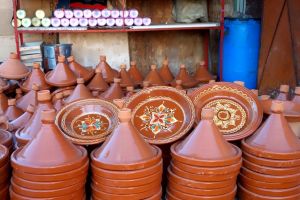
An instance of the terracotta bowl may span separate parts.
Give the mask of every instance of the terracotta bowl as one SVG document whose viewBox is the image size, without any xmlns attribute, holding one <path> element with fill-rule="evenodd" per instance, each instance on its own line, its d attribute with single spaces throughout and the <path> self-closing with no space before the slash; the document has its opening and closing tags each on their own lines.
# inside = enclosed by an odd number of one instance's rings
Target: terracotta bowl
<svg viewBox="0 0 300 200">
<path fill-rule="evenodd" d="M 9 163 L 9 151 L 6 146 L 0 145 L 0 169 L 4 166 L 8 165 L 6 164 Z"/>
<path fill-rule="evenodd" d="M 106 170 L 99 168 L 95 167 L 92 163 L 91 165 L 93 175 L 94 174 L 97 176 L 110 179 L 116 179 L 123 180 L 134 179 L 143 178 L 149 176 L 158 172 L 162 171 L 162 161 L 151 167 L 139 170 L 123 171 L 116 171 Z"/>
<path fill-rule="evenodd" d="M 7 163 L 0 168 L 0 178 L 1 176 L 0 180 L 3 176 L 4 178 L 4 175 L 10 172 L 10 167 L 9 160 Z"/>
<path fill-rule="evenodd" d="M 280 168 L 291 167 L 295 167 L 300 166 L 300 159 L 292 160 L 281 160 L 283 161 L 268 159 L 264 158 L 260 158 L 252 155 L 245 152 L 243 152 L 243 159 L 256 164 L 258 165 L 270 167 Z"/>
<path fill-rule="evenodd" d="M 190 165 L 173 160 L 172 163 L 174 165 L 180 169 L 187 172 L 195 174 L 208 175 L 222 175 L 229 174 L 235 172 L 239 172 L 240 169 L 242 165 L 242 159 L 239 163 L 232 165 L 231 165 L 224 167 L 201 167 Z"/>
<path fill-rule="evenodd" d="M 7 199 L 9 199 L 9 184 L 7 184 L 4 188 L 0 189 L 0 198 L 4 200 Z"/>
<path fill-rule="evenodd" d="M 6 172 L 5 174 L 1 174 L 0 179 L 0 185 L 4 185 L 3 184 L 6 186 L 9 181 L 10 177 L 11 174 Z"/>
<path fill-rule="evenodd" d="M 145 199 L 146 200 L 161 200 L 162 198 L 161 199 L 162 193 L 162 188 L 159 189 L 161 190 L 154 195 L 150 197 Z"/>
<path fill-rule="evenodd" d="M 62 181 L 71 179 L 75 177 L 82 176 L 87 176 L 88 166 L 89 168 L 89 163 L 87 162 L 82 166 L 75 170 L 70 171 L 65 173 L 54 174 L 42 175 L 38 175 L 30 173 L 27 173 L 19 170 L 13 170 L 13 176 L 17 176 L 18 177 L 29 181 L 40 182 L 51 182 Z"/>
<path fill-rule="evenodd" d="M 300 166 L 287 168 L 277 168 L 262 166 L 256 164 L 248 161 L 244 159 L 243 162 L 243 167 L 244 167 L 250 170 L 260 173 L 268 175 L 280 176 L 287 175 L 299 174 L 300 172 Z"/>
<path fill-rule="evenodd" d="M 10 132 L 0 129 L 0 144 L 5 145 L 3 146 L 10 147 L 12 145 L 13 141 L 12 134 Z"/>
<path fill-rule="evenodd" d="M 76 101 L 65 106 L 58 112 L 55 123 L 65 135 L 69 139 L 77 144 L 96 144 L 104 141 L 109 134 L 113 131 L 118 122 L 118 108 L 112 103 L 103 100 L 97 99 L 86 99 L 77 101 Z"/>
<path fill-rule="evenodd" d="M 188 199 L 199 200 L 234 200 L 235 195 L 237 190 L 237 187 L 234 188 L 234 189 L 226 194 L 221 195 L 209 196 L 189 195 L 191 194 L 189 194 L 183 193 L 173 189 L 174 188 L 168 188 L 168 194 L 172 194 L 171 195 L 176 197 L 176 198 L 188 200 Z"/>
<path fill-rule="evenodd" d="M 246 140 L 242 140 L 242 144 L 241 146 L 243 151 L 258 157 L 267 158 L 265 159 L 282 160 L 289 160 L 300 159 L 300 151 L 295 152 L 285 153 L 277 152 L 279 153 L 273 152 L 269 152 L 265 150 L 261 149 L 258 147 L 253 147 L 246 143 Z"/>
<path fill-rule="evenodd" d="M 83 188 L 83 187 L 85 183 L 81 183 L 67 187 L 61 188 L 57 190 L 33 190 L 25 188 L 22 187 L 17 185 L 12 181 L 11 182 L 11 186 L 13 191 L 16 191 L 14 192 L 23 196 L 37 198 L 44 198 L 51 197 L 64 196 L 72 193 L 78 190 L 78 188 Z"/>
<path fill-rule="evenodd" d="M 47 175 L 62 173 L 68 172 L 76 169 L 82 166 L 88 162 L 87 152 L 85 148 L 79 146 L 79 147 L 82 153 L 82 155 L 80 159 L 75 161 L 71 163 L 67 163 L 62 165 L 56 166 L 51 166 L 51 164 L 48 164 L 48 166 L 31 166 L 27 163 L 23 163 L 18 160 L 17 154 L 22 150 L 21 148 L 15 151 L 11 156 L 11 164 L 15 171 L 21 170 L 23 172 L 30 173 L 38 175 Z"/>
<path fill-rule="evenodd" d="M 182 200 L 176 197 L 168 191 L 166 193 L 166 200 Z"/>
<path fill-rule="evenodd" d="M 222 188 L 216 189 L 197 189 L 189 187 L 184 186 L 171 181 L 169 181 L 168 184 L 168 188 L 172 188 L 172 190 L 176 190 L 180 192 L 192 195 L 201 196 L 216 196 L 226 194 L 230 192 L 235 189 L 236 185 L 237 184 L 233 184 Z"/>
<path fill-rule="evenodd" d="M 177 175 L 184 178 L 193 180 L 198 181 L 212 181 L 210 182 L 218 181 L 222 181 L 230 179 L 234 179 L 238 176 L 239 172 L 239 171 L 233 173 L 222 175 L 208 175 L 194 174 L 186 172 L 182 170 L 171 164 L 171 168 L 172 172 L 173 172 Z"/>
<path fill-rule="evenodd" d="M 223 181 L 215 182 L 217 181 L 211 182 L 205 182 L 195 181 L 190 179 L 186 179 L 179 176 L 173 173 L 169 166 L 168 171 L 168 180 L 184 186 L 199 189 L 216 189 L 225 187 L 229 185 L 232 185 L 236 183 L 236 179 L 232 179 Z"/>
<path fill-rule="evenodd" d="M 162 177 L 162 173 L 160 172 L 157 173 L 144 178 L 135 179 L 125 180 L 107 179 L 95 176 L 96 175 L 92 175 L 93 181 L 94 182 L 107 186 L 114 187 L 135 187 L 148 184 L 153 182 L 156 181 L 161 181 Z"/>
<path fill-rule="evenodd" d="M 176 143 L 171 146 L 171 151 L 172 159 L 176 160 L 176 161 L 190 165 L 192 165 L 202 167 L 223 167 L 233 165 L 239 163 L 241 159 L 242 153 L 240 149 L 237 146 L 233 145 L 236 151 L 236 155 L 230 159 L 217 161 L 215 160 L 202 160 L 194 158 L 192 158 L 177 154 L 176 149 L 176 148 L 179 143 Z"/>
<path fill-rule="evenodd" d="M 259 195 L 248 190 L 239 184 L 238 187 L 239 187 L 238 194 L 239 198 L 243 200 L 271 200 L 269 199 L 276 200 L 295 200 L 300 198 L 300 194 L 292 196 L 278 197 L 274 197 Z"/>
<path fill-rule="evenodd" d="M 116 163 L 118 164 L 110 163 L 104 163 L 98 160 L 94 155 L 94 154 L 97 149 L 94 150 L 91 154 L 91 163 L 96 167 L 102 168 L 103 169 L 119 171 L 130 170 L 138 170 L 147 168 L 151 167 L 155 165 L 161 161 L 162 153 L 161 149 L 155 146 L 151 146 L 157 151 L 156 156 L 148 160 L 130 164 L 122 164 Z"/>
<path fill-rule="evenodd" d="M 299 181 L 300 183 L 300 174 L 291 175 L 279 176 L 266 175 L 249 170 L 243 167 L 241 169 L 241 173 L 246 176 L 250 178 L 254 179 L 258 181 L 271 183 L 275 182 L 279 182 L 283 183 L 290 182 Z"/>
<path fill-rule="evenodd" d="M 250 178 L 242 174 L 240 174 L 239 177 L 239 182 L 243 184 L 247 184 L 251 186 L 268 189 L 283 189 L 292 188 L 298 186 L 300 183 L 299 181 L 289 182 L 285 183 L 277 182 L 273 182 L 273 183 L 257 181 L 257 180 Z"/>
</svg>

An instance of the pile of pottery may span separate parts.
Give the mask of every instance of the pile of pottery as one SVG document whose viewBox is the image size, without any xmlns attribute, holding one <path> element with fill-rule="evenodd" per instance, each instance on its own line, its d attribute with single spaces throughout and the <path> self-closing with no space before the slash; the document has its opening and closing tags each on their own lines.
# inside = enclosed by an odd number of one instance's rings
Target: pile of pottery
<svg viewBox="0 0 300 200">
<path fill-rule="evenodd" d="M 242 154 L 239 148 L 227 142 L 219 131 L 213 121 L 214 111 L 210 108 L 202 108 L 202 119 L 194 130 L 186 139 L 181 142 L 176 143 L 171 146 L 171 151 L 172 161 L 168 169 L 168 177 L 167 200 L 202 199 L 220 199 L 233 200 L 237 191 L 236 180 L 239 173 L 242 162 Z"/>
<path fill-rule="evenodd" d="M 282 200 L 293 199 L 300 199 L 300 141 L 294 134 L 282 113 L 284 107 L 283 102 L 277 101 L 272 101 L 271 114 L 261 127 L 257 130 L 255 134 L 248 138 L 242 141 L 243 159 L 243 165 L 240 176 L 239 185 L 239 197 L 244 200 L 256 199 L 263 200 L 278 199 Z"/>
<path fill-rule="evenodd" d="M 0 145 L 0 199 L 8 199 L 9 189 L 10 169 L 9 162 L 9 151 L 5 146 L 1 145 Z"/>
<path fill-rule="evenodd" d="M 17 149 L 11 156 L 11 164 L 13 168 L 13 175 L 11 179 L 10 195 L 12 199 L 85 199 L 85 184 L 89 163 L 86 150 L 82 147 L 78 147 L 74 145 L 66 139 L 64 137 L 54 123 L 56 112 L 53 110 L 48 110 L 46 111 L 42 111 L 41 115 L 42 124 L 40 130 L 36 135 L 25 147 Z"/>
<path fill-rule="evenodd" d="M 11 154 L 14 148 L 13 145 L 13 137 L 11 133 L 5 130 L 9 129 L 8 128 L 7 118 L 2 116 L 0 118 L 0 145 L 4 145 L 7 149 L 8 147 L 8 149 Z"/>
<path fill-rule="evenodd" d="M 152 146 L 145 142 L 139 133 L 130 121 L 131 119 L 131 109 L 120 109 L 118 116 L 120 122 L 111 135 L 100 148 L 96 149 L 91 153 L 92 183 L 92 197 L 94 200 L 101 199 L 142 199 L 161 200 L 162 161 L 161 151 L 158 147 Z"/>
</svg>

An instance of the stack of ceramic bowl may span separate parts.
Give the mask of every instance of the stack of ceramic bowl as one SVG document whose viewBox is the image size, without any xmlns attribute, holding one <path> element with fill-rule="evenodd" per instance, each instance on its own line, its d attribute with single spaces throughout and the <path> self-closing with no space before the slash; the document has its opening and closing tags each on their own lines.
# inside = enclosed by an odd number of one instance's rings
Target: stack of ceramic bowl
<svg viewBox="0 0 300 200">
<path fill-rule="evenodd" d="M 85 185 L 89 162 L 88 161 L 87 152 L 84 148 L 75 146 L 65 138 L 54 123 L 55 115 L 55 110 L 48 110 L 46 111 L 42 111 L 42 124 L 39 132 L 29 143 L 22 148 L 17 149 L 11 156 L 11 164 L 13 168 L 13 175 L 11 181 L 10 195 L 11 199 L 63 199 L 67 200 L 76 199 L 85 199 Z"/>
<path fill-rule="evenodd" d="M 263 200 L 278 199 L 282 200 L 293 199 L 300 199 L 300 141 L 294 134 L 287 121 L 282 114 L 284 105 L 283 102 L 273 101 L 271 108 L 271 114 L 261 127 L 257 130 L 255 134 L 248 138 L 242 141 L 243 157 L 243 165 L 240 176 L 239 185 L 239 197 L 244 200 L 253 199 Z"/>
<path fill-rule="evenodd" d="M 235 196 L 237 188 L 236 185 L 236 180 L 239 173 L 242 162 L 241 155 L 241 150 L 237 147 L 227 142 L 217 128 L 213 120 L 214 110 L 210 108 L 204 108 L 201 115 L 202 120 L 194 130 L 184 141 L 176 143 L 171 146 L 171 151 L 172 161 L 168 170 L 168 177 L 167 200 L 174 200 L 201 199 L 220 199 L 233 200 Z"/>
<path fill-rule="evenodd" d="M 112 134 L 100 148 L 94 150 L 91 155 L 92 163 L 92 199 L 143 199 L 160 200 L 161 198 L 162 161 L 161 155 L 161 151 L 158 147 L 152 146 L 145 142 L 136 129 L 135 129 L 130 121 L 131 117 L 131 109 L 121 109 L 118 114 L 120 122 Z"/>
<path fill-rule="evenodd" d="M 1 145 L 0 146 L 0 199 L 8 199 L 9 179 L 10 177 L 9 166 L 9 151 L 5 146 Z"/>
</svg>

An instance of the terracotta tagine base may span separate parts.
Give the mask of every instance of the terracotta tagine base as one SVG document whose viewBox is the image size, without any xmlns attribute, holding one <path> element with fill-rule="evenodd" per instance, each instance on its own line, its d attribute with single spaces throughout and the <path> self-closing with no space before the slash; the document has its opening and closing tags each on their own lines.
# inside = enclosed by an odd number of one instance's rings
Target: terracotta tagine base
<svg viewBox="0 0 300 200">
<path fill-rule="evenodd" d="M 9 182 L 10 176 L 9 177 L 10 172 L 9 157 L 10 154 L 8 148 L 2 145 L 0 145 L 0 198 L 3 199 L 8 199 L 9 194 L 8 191 Z"/>
</svg>

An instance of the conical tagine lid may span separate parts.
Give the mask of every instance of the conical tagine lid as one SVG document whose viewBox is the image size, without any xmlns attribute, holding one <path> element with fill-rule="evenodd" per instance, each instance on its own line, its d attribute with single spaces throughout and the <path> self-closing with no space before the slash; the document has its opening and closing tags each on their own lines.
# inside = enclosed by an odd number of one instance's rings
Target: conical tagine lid
<svg viewBox="0 0 300 200">
<path fill-rule="evenodd" d="M 170 70 L 169 66 L 169 62 L 167 58 L 163 61 L 163 64 L 161 68 L 159 69 L 159 73 L 162 78 L 163 76 L 164 81 L 167 83 L 171 83 L 174 79 L 174 77 L 171 71 Z"/>
<path fill-rule="evenodd" d="M 182 85 L 186 88 L 188 88 L 196 86 L 198 83 L 198 81 L 189 76 L 189 75 L 186 69 L 185 65 L 180 65 L 180 70 L 177 76 L 176 75 L 176 80 L 182 80 Z M 174 86 L 174 83 L 173 84 Z"/>
<path fill-rule="evenodd" d="M 95 76 L 93 78 L 87 86 L 90 90 L 94 91 L 98 91 L 102 92 L 106 91 L 109 87 L 109 85 L 107 84 L 103 78 L 102 73 L 100 68 L 96 68 L 95 72 Z"/>
<path fill-rule="evenodd" d="M 213 119 L 214 113 L 213 109 L 209 108 L 203 108 L 201 113 L 202 119 L 194 130 L 185 140 L 181 142 L 176 145 L 175 150 L 176 154 L 183 156 L 201 160 L 225 160 L 233 157 L 237 155 L 237 151 L 231 144 L 226 141 L 214 123 Z"/>
<path fill-rule="evenodd" d="M 16 119 L 23 114 L 23 110 L 19 109 L 21 108 L 16 107 L 16 99 L 9 99 L 8 102 L 8 107 L 5 113 L 5 115 L 9 121 L 12 121 Z"/>
<path fill-rule="evenodd" d="M 37 93 L 39 89 L 39 86 L 37 84 L 33 84 L 32 87 L 31 91 L 29 92 L 25 95 L 17 100 L 17 104 L 16 102 L 18 108 L 20 108 L 24 111 L 26 111 L 27 107 L 31 104 L 31 105 L 36 106 L 37 104 Z"/>
<path fill-rule="evenodd" d="M 300 104 L 300 87 L 296 87 L 294 92 L 295 94 L 292 100 L 294 103 Z"/>
<path fill-rule="evenodd" d="M 130 63 L 130 67 L 128 71 L 129 74 L 131 78 L 135 83 L 136 84 L 137 84 L 141 85 L 143 81 L 143 77 L 141 73 L 136 65 L 136 62 L 135 61 L 131 61 Z"/>
<path fill-rule="evenodd" d="M 33 84 L 37 84 L 41 90 L 45 90 L 50 89 L 50 85 L 47 84 L 45 79 L 45 75 L 40 68 L 40 64 L 34 62 L 32 71 L 26 80 L 26 82 L 25 80 L 21 86 L 20 86 L 23 91 L 27 92 L 31 90 L 33 86 Z"/>
<path fill-rule="evenodd" d="M 261 127 L 251 136 L 243 141 L 243 148 L 247 151 L 252 151 L 254 149 L 255 152 L 260 152 L 261 155 L 267 154 L 268 151 L 270 154 L 274 153 L 283 154 L 281 155 L 292 153 L 298 154 L 297 158 L 300 158 L 300 140 L 296 137 L 282 113 L 283 111 L 283 102 L 279 101 L 273 101 L 271 107 L 271 114 Z M 297 159 L 292 157 L 291 157 L 291 159 Z"/>
<path fill-rule="evenodd" d="M 4 114 L 6 110 L 8 107 L 8 99 L 4 93 L 2 92 L 4 92 L 2 87 L 0 85 L 0 114 Z"/>
<path fill-rule="evenodd" d="M 96 68 L 97 68 L 101 69 L 102 75 L 105 81 L 109 83 L 110 83 L 114 82 L 114 78 L 118 78 L 119 76 L 119 72 L 112 68 L 106 61 L 106 56 L 101 55 L 100 58 L 100 62 L 97 66 Z"/>
<path fill-rule="evenodd" d="M 123 97 L 123 93 L 122 89 L 120 85 L 120 82 L 121 80 L 117 78 L 116 79 L 115 77 L 114 82 L 105 92 L 100 95 L 100 98 L 102 98 L 106 100 L 113 101 L 115 99 L 121 99 Z"/>
<path fill-rule="evenodd" d="M 74 163 L 79 162 L 82 158 L 86 157 L 86 152 L 72 144 L 71 142 L 67 140 L 59 130 L 54 123 L 56 114 L 54 110 L 48 110 L 46 111 L 42 111 L 41 114 L 42 125 L 39 131 L 33 139 L 25 146 L 21 150 L 17 150 L 12 156 L 12 166 L 16 165 L 27 166 L 35 168 L 40 168 L 61 166 L 70 163 Z"/>
<path fill-rule="evenodd" d="M 88 68 L 84 67 L 75 61 L 74 56 L 71 56 L 67 58 L 67 59 L 69 63 L 69 67 L 72 71 L 77 77 L 78 78 L 83 78 L 85 82 L 86 81 L 90 80 L 93 76 L 94 74 L 94 70 L 92 68 Z"/>
<path fill-rule="evenodd" d="M 63 56 L 58 56 L 58 63 L 56 67 L 53 71 L 48 72 L 46 75 L 46 82 L 50 85 L 58 87 L 65 87 L 74 85 L 76 82 L 76 76 L 71 70 L 65 62 L 65 57 Z"/>
<path fill-rule="evenodd" d="M 8 79 L 16 79 L 14 80 L 22 79 L 28 76 L 30 72 L 28 68 L 20 61 L 17 54 L 13 53 L 11 53 L 8 59 L 1 64 L 0 67 L 0 77 Z"/>
<path fill-rule="evenodd" d="M 288 95 L 289 91 L 289 85 L 280 85 L 279 92 L 279 93 L 276 98 L 276 100 L 285 101 L 289 100 L 288 99 L 289 93 Z"/>
<path fill-rule="evenodd" d="M 121 80 L 120 85 L 122 87 L 134 86 L 134 82 L 133 81 L 130 77 L 126 70 L 126 65 L 122 64 L 120 67 L 121 71 L 120 69 L 120 76 Z"/>
<path fill-rule="evenodd" d="M 15 97 L 17 101 L 19 99 L 24 96 L 23 95 L 22 93 L 23 93 L 21 89 L 19 88 L 17 88 L 15 92 L 16 94 L 16 96 Z"/>
<path fill-rule="evenodd" d="M 112 134 L 99 149 L 95 150 L 93 154 L 94 157 L 98 162 L 110 164 L 128 164 L 140 162 L 151 159 L 157 155 L 157 151 L 150 145 L 145 141 L 135 127 L 131 123 L 131 109 L 121 109 L 118 115 L 120 123 L 114 130 Z"/>
<path fill-rule="evenodd" d="M 93 98 L 93 96 L 89 89 L 84 85 L 84 79 L 82 78 L 78 78 L 77 81 L 77 85 L 73 92 L 72 93 L 64 102 L 66 103 L 70 103 L 74 101 L 84 99 Z"/>
<path fill-rule="evenodd" d="M 10 121 L 9 131 L 14 131 L 20 128 L 22 128 L 27 124 L 34 112 L 35 107 L 32 105 L 28 105 L 28 106 L 25 113 L 24 113 L 19 117 L 11 122 Z"/>
<path fill-rule="evenodd" d="M 56 100 L 53 105 L 55 109 L 55 110 L 60 111 L 64 105 L 64 104 L 63 100 L 64 96 L 62 92 L 59 93 L 58 93 L 55 95 L 56 99 Z"/>
<path fill-rule="evenodd" d="M 200 82 L 204 83 L 209 82 L 209 81 L 214 79 L 214 78 L 209 72 L 206 67 L 206 63 L 203 61 L 201 61 L 198 68 L 197 69 L 194 76 L 194 79 L 198 80 Z"/>
<path fill-rule="evenodd" d="M 157 69 L 156 65 L 151 65 L 151 69 L 146 78 L 145 77 L 145 81 L 148 81 L 149 82 L 151 86 L 159 86 L 166 85 L 165 83 L 159 74 L 157 70 Z"/>
</svg>

